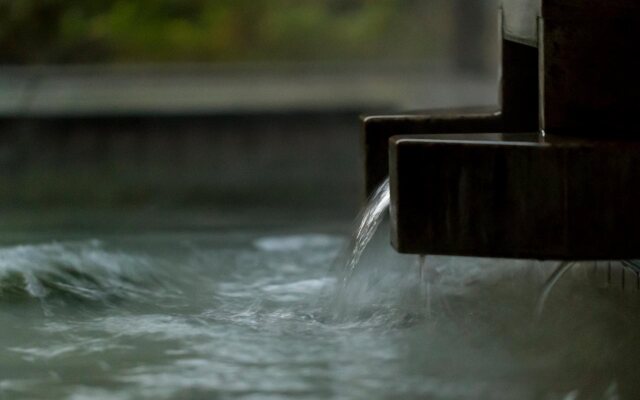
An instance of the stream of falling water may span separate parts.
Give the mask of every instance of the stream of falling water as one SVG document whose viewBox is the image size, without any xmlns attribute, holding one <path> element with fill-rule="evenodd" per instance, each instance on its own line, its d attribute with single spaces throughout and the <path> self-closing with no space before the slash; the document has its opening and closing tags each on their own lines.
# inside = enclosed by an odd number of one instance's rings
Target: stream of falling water
<svg viewBox="0 0 640 400">
<path fill-rule="evenodd" d="M 356 226 L 350 240 L 346 253 L 348 258 L 344 267 L 344 271 L 342 279 L 343 286 L 346 286 L 357 268 L 364 252 L 368 245 L 371 241 L 389 209 L 390 201 L 390 195 L 389 178 L 386 178 L 373 193 L 366 205 L 356 220 Z"/>
<path fill-rule="evenodd" d="M 389 179 L 387 178 L 375 190 L 356 220 L 351 238 L 338 261 L 337 271 L 338 283 L 335 293 L 331 294 L 334 319 L 342 321 L 381 311 L 390 305 L 403 307 L 406 314 L 396 313 L 411 319 L 431 312 L 431 282 L 429 275 L 428 262 L 426 257 L 419 257 L 410 264 L 417 264 L 417 268 L 405 272 L 402 268 L 392 269 L 387 268 L 380 261 L 381 254 L 372 260 L 362 261 L 365 250 L 370 251 L 370 244 L 382 245 L 376 247 L 389 248 L 389 243 L 371 243 L 376 238 L 378 229 L 388 214 L 390 199 Z"/>
</svg>

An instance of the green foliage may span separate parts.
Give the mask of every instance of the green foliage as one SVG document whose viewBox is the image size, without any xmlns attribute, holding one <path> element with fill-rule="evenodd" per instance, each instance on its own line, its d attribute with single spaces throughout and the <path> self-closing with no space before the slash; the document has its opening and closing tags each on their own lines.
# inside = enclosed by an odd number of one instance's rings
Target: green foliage
<svg viewBox="0 0 640 400">
<path fill-rule="evenodd" d="M 430 37 L 428 33 L 441 28 L 425 22 L 425 14 L 436 10 L 438 1 L 400 0 L 125 0 L 0 0 L 0 63 L 128 62 L 219 61 L 294 60 L 370 58 L 383 56 L 394 57 L 420 56 L 427 50 L 433 50 L 433 44 L 417 41 L 401 40 L 409 34 Z"/>
</svg>

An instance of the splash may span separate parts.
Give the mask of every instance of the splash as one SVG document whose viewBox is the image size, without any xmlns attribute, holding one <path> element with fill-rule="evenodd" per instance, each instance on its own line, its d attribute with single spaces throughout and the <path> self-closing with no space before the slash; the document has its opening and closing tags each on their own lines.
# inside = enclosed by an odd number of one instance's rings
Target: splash
<svg viewBox="0 0 640 400">
<path fill-rule="evenodd" d="M 552 293 L 562 278 L 572 269 L 579 269 L 585 271 L 590 271 L 591 277 L 588 284 L 593 288 L 600 288 L 615 292 L 628 292 L 637 293 L 640 289 L 640 267 L 636 260 L 622 260 L 619 261 L 568 262 L 568 261 L 560 262 L 544 283 L 536 304 L 535 313 L 535 318 L 538 320 L 542 317 L 547 303 Z"/>
<path fill-rule="evenodd" d="M 374 192 L 357 219 L 352 235 L 337 264 L 337 284 L 334 290 L 326 294 L 329 298 L 328 318 L 335 322 L 346 325 L 395 327 L 407 325 L 424 318 L 430 291 L 430 265 L 426 261 L 426 257 L 404 256 L 393 252 L 389 245 L 388 229 L 383 229 L 381 234 L 377 233 L 387 214 L 390 203 L 389 178 L 387 178 Z"/>
<path fill-rule="evenodd" d="M 535 315 L 538 319 L 542 316 L 546 302 L 550 295 L 553 289 L 557 284 L 562 277 L 572 268 L 574 264 L 570 262 L 561 262 L 558 266 L 548 279 L 543 288 L 539 299 L 537 303 Z"/>
</svg>

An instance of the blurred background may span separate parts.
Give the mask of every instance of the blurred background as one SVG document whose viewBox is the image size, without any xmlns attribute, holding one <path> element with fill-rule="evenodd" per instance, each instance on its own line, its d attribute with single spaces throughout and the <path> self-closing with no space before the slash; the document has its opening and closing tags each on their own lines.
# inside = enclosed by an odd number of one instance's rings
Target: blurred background
<svg viewBox="0 0 640 400">
<path fill-rule="evenodd" d="M 497 104 L 498 0 L 0 0 L 0 206 L 3 225 L 50 221 L 51 225 L 91 223 L 115 211 L 142 216 L 159 224 L 185 220 L 192 210 L 199 210 L 189 223 L 202 225 L 232 223 L 240 218 L 252 223 L 297 219 L 341 220 L 353 217 L 362 200 L 359 116 L 371 112 Z"/>
</svg>

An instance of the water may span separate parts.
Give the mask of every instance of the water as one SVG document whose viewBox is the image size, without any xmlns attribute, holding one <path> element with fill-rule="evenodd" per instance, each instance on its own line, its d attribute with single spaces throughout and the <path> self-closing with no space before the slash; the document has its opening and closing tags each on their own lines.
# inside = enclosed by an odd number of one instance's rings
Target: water
<svg viewBox="0 0 640 400">
<path fill-rule="evenodd" d="M 395 254 L 389 246 L 385 224 L 372 238 L 350 279 L 343 297 L 334 296 L 344 284 L 339 273 L 329 273 L 330 266 L 348 244 L 344 231 L 315 222 L 313 226 L 233 227 L 213 229 L 142 229 L 128 234 L 87 229 L 48 233 L 37 231 L 0 236 L 0 398 L 143 399 L 219 398 L 224 399 L 380 399 L 397 398 L 474 399 L 481 398 L 510 399 L 635 398 L 640 389 L 636 376 L 640 353 L 636 346 L 640 323 L 640 303 L 633 285 L 615 286 L 621 279 L 616 269 L 577 262 L 550 290 L 541 318 L 535 318 L 535 309 L 542 289 L 559 263 L 438 257 L 417 258 Z"/>
<path fill-rule="evenodd" d="M 545 284 L 541 292 L 541 294 L 536 307 L 536 317 L 541 318 L 543 314 L 546 302 L 550 295 L 553 288 L 557 285 L 559 281 L 570 269 L 574 265 L 570 262 L 561 262 L 557 268 L 551 275 Z"/>
<path fill-rule="evenodd" d="M 344 266 L 340 265 L 339 267 L 344 269 L 342 280 L 344 285 L 348 285 L 350 279 L 352 278 L 365 250 L 372 239 L 388 210 L 390 203 L 390 197 L 389 178 L 386 178 L 373 193 L 366 205 L 356 220 L 356 225 L 348 246 L 345 252 L 347 260 Z"/>
</svg>

